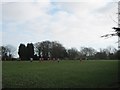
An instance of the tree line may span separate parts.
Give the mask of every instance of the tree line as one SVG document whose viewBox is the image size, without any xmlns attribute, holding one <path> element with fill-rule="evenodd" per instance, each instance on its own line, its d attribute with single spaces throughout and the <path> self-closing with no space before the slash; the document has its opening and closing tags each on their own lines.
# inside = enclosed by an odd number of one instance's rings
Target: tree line
<svg viewBox="0 0 120 90">
<path fill-rule="evenodd" d="M 59 59 L 64 60 L 62 59 L 67 60 L 101 60 L 99 59 L 104 60 L 115 60 L 119 59 L 120 61 L 120 50 L 119 52 L 116 48 L 112 47 L 108 47 L 104 49 L 100 49 L 100 51 L 98 51 L 91 47 L 81 47 L 80 50 L 78 50 L 75 48 L 66 49 L 62 44 L 56 41 L 47 41 L 49 40 L 45 41 L 39 42 L 32 44 L 34 43 L 27 43 L 26 47 L 25 44 L 20 44 L 18 50 L 19 59 L 22 60 L 31 60 L 29 59 L 38 60 L 55 60 Z M 12 58 L 14 58 L 12 54 L 15 50 L 12 46 L 8 45 L 10 46 L 0 46 L 0 53 L 2 60 L 15 60 Z"/>
</svg>

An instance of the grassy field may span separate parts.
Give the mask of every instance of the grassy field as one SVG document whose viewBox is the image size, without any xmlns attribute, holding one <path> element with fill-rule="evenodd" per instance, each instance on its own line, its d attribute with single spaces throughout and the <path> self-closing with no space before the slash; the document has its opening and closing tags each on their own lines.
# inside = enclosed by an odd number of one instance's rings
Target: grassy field
<svg viewBox="0 0 120 90">
<path fill-rule="evenodd" d="M 116 60 L 95 60 L 81 61 L 83 62 L 70 60 L 68 61 L 63 60 L 59 62 L 59 63 L 55 61 L 46 61 L 40 62 L 36 61 L 32 62 L 26 61 L 3 61 L 2 64 L 2 82 L 3 88 L 115 88 L 119 86 L 118 83 L 118 61 Z"/>
</svg>

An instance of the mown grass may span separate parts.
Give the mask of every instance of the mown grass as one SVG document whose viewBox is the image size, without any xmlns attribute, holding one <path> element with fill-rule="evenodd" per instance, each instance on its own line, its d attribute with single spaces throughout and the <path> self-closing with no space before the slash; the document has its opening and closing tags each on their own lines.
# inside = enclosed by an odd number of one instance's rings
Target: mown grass
<svg viewBox="0 0 120 90">
<path fill-rule="evenodd" d="M 2 82 L 3 88 L 115 88 L 119 87 L 118 82 L 118 61 L 116 60 L 95 60 L 81 61 L 83 62 L 77 61 L 72 61 L 74 60 L 68 61 L 63 60 L 59 62 L 59 63 L 55 61 L 46 61 L 40 62 L 36 61 L 32 62 L 26 61 L 3 61 L 2 64 Z"/>
</svg>

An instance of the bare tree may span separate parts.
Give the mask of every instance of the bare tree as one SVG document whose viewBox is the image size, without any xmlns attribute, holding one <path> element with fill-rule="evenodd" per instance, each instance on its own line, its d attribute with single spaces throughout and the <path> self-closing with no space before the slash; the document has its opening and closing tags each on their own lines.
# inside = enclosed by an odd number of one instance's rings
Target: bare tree
<svg viewBox="0 0 120 90">
<path fill-rule="evenodd" d="M 116 33 L 108 34 L 101 36 L 102 37 L 107 37 L 118 36 L 118 49 L 120 52 L 120 0 L 118 3 L 118 27 L 113 27 L 112 29 L 116 30 L 114 32 Z"/>
<path fill-rule="evenodd" d="M 13 57 L 16 50 L 14 46 L 10 45 L 5 45 L 7 46 L 0 46 L 0 54 L 2 58 L 3 59 L 8 60 L 6 59 L 11 59 Z"/>
<path fill-rule="evenodd" d="M 16 49 L 14 46 L 10 45 L 6 45 L 5 48 L 7 49 L 8 55 L 10 55 L 14 56 Z"/>
<path fill-rule="evenodd" d="M 93 48 L 91 47 L 81 47 L 80 54 L 81 52 L 82 57 L 86 58 L 87 57 L 91 57 L 95 55 L 97 51 Z"/>
</svg>

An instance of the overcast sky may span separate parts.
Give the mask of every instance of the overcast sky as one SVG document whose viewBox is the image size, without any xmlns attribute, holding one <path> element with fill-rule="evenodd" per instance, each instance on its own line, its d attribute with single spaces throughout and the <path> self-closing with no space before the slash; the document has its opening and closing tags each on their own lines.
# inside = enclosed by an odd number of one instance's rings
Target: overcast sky
<svg viewBox="0 0 120 90">
<path fill-rule="evenodd" d="M 62 0 L 56 0 L 58 1 L 52 0 L 10 0 L 3 0 L 5 1 L 0 4 L 0 10 L 2 14 L 0 16 L 0 27 L 2 27 L 0 30 L 0 35 L 2 35 L 2 38 L 0 42 L 0 45 L 5 45 L 9 44 L 14 46 L 18 48 L 18 47 L 20 43 L 24 43 L 24 44 L 32 42 L 33 43 L 40 42 L 46 40 L 54 41 L 58 41 L 62 44 L 67 48 L 76 47 L 74 48 L 80 49 L 81 46 L 92 47 L 96 49 L 102 48 L 106 48 L 108 46 L 113 46 L 117 48 L 117 37 L 107 38 L 109 39 L 102 38 L 99 36 L 104 35 L 110 33 L 114 33 L 112 27 L 117 27 L 117 22 L 116 24 L 113 20 L 117 21 L 117 9 L 118 7 L 116 2 L 114 2 L 118 0 L 64 0 L 60 2 Z"/>
</svg>

